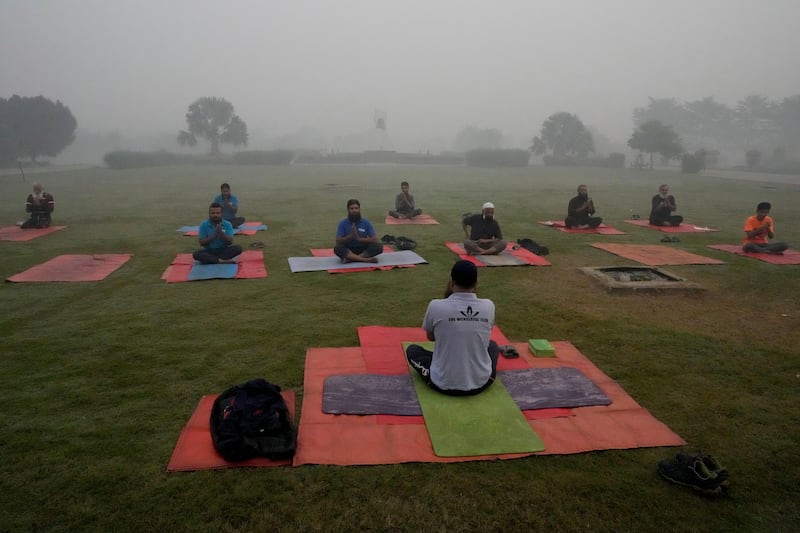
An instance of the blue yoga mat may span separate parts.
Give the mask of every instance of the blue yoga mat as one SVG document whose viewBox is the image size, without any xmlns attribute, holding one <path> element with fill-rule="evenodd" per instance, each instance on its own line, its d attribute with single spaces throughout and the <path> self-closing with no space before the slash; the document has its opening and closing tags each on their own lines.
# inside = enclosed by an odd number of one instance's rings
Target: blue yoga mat
<svg viewBox="0 0 800 533">
<path fill-rule="evenodd" d="M 235 277 L 238 271 L 238 263 L 224 263 L 220 264 L 194 264 L 188 275 L 188 280 L 192 281 L 214 279 L 231 279 Z"/>
</svg>

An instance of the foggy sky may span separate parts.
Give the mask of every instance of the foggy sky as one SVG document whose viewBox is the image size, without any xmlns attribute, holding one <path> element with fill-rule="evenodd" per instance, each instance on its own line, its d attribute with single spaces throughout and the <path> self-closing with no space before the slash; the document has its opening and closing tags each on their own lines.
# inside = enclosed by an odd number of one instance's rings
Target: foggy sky
<svg viewBox="0 0 800 533">
<path fill-rule="evenodd" d="M 733 108 L 742 97 L 755 93 L 778 99 L 800 93 L 800 71 L 798 67 L 800 4 L 797 0 L 582 0 L 569 1 L 355 0 L 228 1 L 187 0 L 0 0 L 0 97 L 43 95 L 68 105 L 79 122 L 79 131 L 118 132 L 130 135 L 175 133 L 185 127 L 184 115 L 189 104 L 202 95 L 228 98 L 255 137 L 279 136 L 307 126 L 333 137 L 368 130 L 375 109 L 386 111 L 389 136 L 406 149 L 424 148 L 425 140 L 439 137 L 450 143 L 463 125 L 497 129 L 524 148 L 550 114 L 559 111 L 575 112 L 585 124 L 624 144 L 632 130 L 632 108 L 648 104 L 647 96 L 695 100 L 709 95 Z"/>
</svg>

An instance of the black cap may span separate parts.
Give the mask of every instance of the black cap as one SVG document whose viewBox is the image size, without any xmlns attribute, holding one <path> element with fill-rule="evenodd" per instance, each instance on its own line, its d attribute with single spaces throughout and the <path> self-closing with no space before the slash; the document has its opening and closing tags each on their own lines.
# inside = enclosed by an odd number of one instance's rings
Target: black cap
<svg viewBox="0 0 800 533">
<path fill-rule="evenodd" d="M 477 268 L 475 264 L 466 260 L 458 260 L 453 266 L 451 270 L 451 277 L 453 282 L 460 287 L 467 289 L 475 286 L 477 282 Z"/>
</svg>

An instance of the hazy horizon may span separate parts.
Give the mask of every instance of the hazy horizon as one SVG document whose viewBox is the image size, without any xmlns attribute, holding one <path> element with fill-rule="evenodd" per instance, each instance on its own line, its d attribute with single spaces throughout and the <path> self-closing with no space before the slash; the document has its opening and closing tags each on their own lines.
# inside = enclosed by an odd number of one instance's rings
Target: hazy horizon
<svg viewBox="0 0 800 533">
<path fill-rule="evenodd" d="M 371 129 L 374 110 L 386 112 L 389 138 L 397 148 L 420 151 L 438 143 L 449 145 L 463 126 L 500 129 L 510 146 L 527 148 L 548 115 L 566 110 L 612 141 L 624 145 L 632 130 L 632 110 L 647 105 L 649 97 L 693 101 L 709 96 L 731 107 L 747 95 L 758 94 L 777 100 L 800 93 L 800 72 L 790 59 L 800 43 L 795 27 L 800 4 L 789 0 L 748 1 L 657 2 L 648 0 L 572 1 L 553 3 L 529 1 L 475 2 L 471 1 L 319 2 L 194 1 L 0 0 L 0 97 L 42 95 L 70 106 L 83 134 L 117 132 L 128 138 L 157 137 L 167 140 L 185 126 L 184 115 L 188 105 L 201 96 L 219 96 L 231 102 L 251 133 L 251 145 L 307 128 L 331 139 L 363 134 Z"/>
</svg>

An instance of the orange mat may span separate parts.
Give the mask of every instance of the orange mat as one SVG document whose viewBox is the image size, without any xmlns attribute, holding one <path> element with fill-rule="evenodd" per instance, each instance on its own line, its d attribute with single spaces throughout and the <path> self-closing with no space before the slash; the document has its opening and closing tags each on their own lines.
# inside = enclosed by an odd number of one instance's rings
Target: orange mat
<svg viewBox="0 0 800 533">
<path fill-rule="evenodd" d="M 731 253 L 741 256 L 753 258 L 773 264 L 786 265 L 795 265 L 800 264 L 800 252 L 789 249 L 780 254 L 754 253 L 747 253 L 743 251 L 741 245 L 726 245 L 708 245 L 708 247 L 714 249 Z"/>
<path fill-rule="evenodd" d="M 387 215 L 385 218 L 385 224 L 390 225 L 429 225 L 440 224 L 437 220 L 430 215 L 426 214 L 421 214 L 411 219 L 399 219 Z"/>
<path fill-rule="evenodd" d="M 639 220 L 629 219 L 624 222 L 634 225 L 647 228 L 666 233 L 706 233 L 719 231 L 718 229 L 690 224 L 686 223 L 682 223 L 678 226 L 661 226 L 651 225 L 647 219 L 637 219 Z"/>
<path fill-rule="evenodd" d="M 35 266 L 21 273 L 11 276 L 7 280 L 13 282 L 76 282 L 99 281 L 104 279 L 124 264 L 131 258 L 133 254 L 97 254 L 95 255 L 63 255 L 55 257 L 44 263 Z"/>
<path fill-rule="evenodd" d="M 237 272 L 233 279 L 247 279 L 264 278 L 268 275 L 264 264 L 263 251 L 257 250 L 248 250 L 237 256 Z M 160 278 L 168 283 L 185 282 L 189 281 L 189 275 L 195 263 L 192 254 L 187 253 L 177 254 Z"/>
<path fill-rule="evenodd" d="M 605 224 L 601 224 L 596 228 L 567 228 L 563 221 L 539 221 L 539 224 L 545 225 L 566 233 L 598 234 L 611 235 L 624 235 L 627 233 Z"/>
<path fill-rule="evenodd" d="M 22 229 L 18 226 L 0 227 L 0 241 L 14 241 L 18 242 L 25 241 L 29 241 L 34 239 L 66 228 L 68 226 L 51 226 L 47 228 L 37 229 L 39 228 Z"/>
<path fill-rule="evenodd" d="M 240 467 L 258 467 L 287 466 L 291 464 L 291 459 L 273 460 L 261 457 L 238 462 L 229 462 L 219 455 L 213 445 L 210 429 L 210 416 L 213 404 L 218 395 L 214 394 L 202 397 L 180 435 L 167 467 L 167 472 L 186 471 Z M 281 394 L 288 407 L 291 420 L 295 420 L 295 391 L 282 391 Z"/>
<path fill-rule="evenodd" d="M 719 260 L 695 254 L 678 249 L 659 245 L 641 245 L 606 243 L 594 243 L 590 246 L 604 250 L 611 253 L 649 266 L 672 265 L 706 264 L 710 265 L 723 264 L 725 262 Z"/>
<path fill-rule="evenodd" d="M 539 256 L 524 248 L 520 247 L 514 250 L 515 244 L 508 242 L 505 252 L 509 253 L 514 256 L 526 262 L 526 264 L 534 266 L 552 266 L 544 257 Z M 468 255 L 461 243 L 446 241 L 445 246 L 452 251 L 457 254 L 460 259 L 469 261 L 479 267 L 488 266 L 480 261 L 480 256 Z M 523 265 L 513 265 L 516 266 L 525 266 Z"/>
<path fill-rule="evenodd" d="M 367 364 L 361 347 L 345 348 L 308 348 L 306 357 L 303 406 L 298 431 L 298 449 L 293 461 L 294 466 L 306 464 L 355 465 L 391 464 L 409 462 L 453 462 L 524 457 L 531 454 L 512 454 L 464 457 L 437 457 L 434 453 L 425 425 L 417 423 L 382 423 L 378 415 L 361 416 L 323 414 L 322 408 L 324 378 L 332 375 L 368 373 Z M 685 444 L 682 439 L 635 402 L 618 384 L 609 378 L 568 342 L 555 342 L 556 358 L 536 358 L 527 353 L 527 343 L 514 343 L 521 355 L 520 359 L 532 367 L 549 367 L 568 366 L 578 368 L 612 399 L 612 405 L 585 407 L 569 410 L 571 415 L 528 420 L 532 427 L 545 443 L 546 449 L 538 454 L 569 454 L 596 450 L 664 446 L 679 446 Z"/>
</svg>

